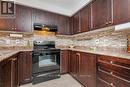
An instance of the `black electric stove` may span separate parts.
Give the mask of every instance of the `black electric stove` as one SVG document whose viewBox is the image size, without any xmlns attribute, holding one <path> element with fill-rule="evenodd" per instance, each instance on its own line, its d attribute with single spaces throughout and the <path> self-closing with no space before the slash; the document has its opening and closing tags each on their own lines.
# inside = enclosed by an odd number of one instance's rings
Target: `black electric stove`
<svg viewBox="0 0 130 87">
<path fill-rule="evenodd" d="M 32 83 L 35 84 L 46 81 L 53 79 L 59 78 L 60 76 L 60 49 L 56 49 L 55 46 L 55 42 L 53 41 L 34 41 L 33 56 L 32 55 L 33 67 L 33 78 Z"/>
</svg>

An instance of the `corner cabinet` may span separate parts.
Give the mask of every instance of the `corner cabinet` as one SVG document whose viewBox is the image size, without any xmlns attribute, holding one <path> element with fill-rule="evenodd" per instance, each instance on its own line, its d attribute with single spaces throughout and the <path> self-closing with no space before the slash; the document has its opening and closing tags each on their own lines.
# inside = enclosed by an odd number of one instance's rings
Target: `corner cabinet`
<svg viewBox="0 0 130 87">
<path fill-rule="evenodd" d="M 88 5 L 84 7 L 84 8 L 80 10 L 80 21 L 81 23 L 80 24 L 81 32 L 88 32 L 90 30 L 91 22 L 91 8 L 90 10 L 91 7 L 89 3 Z"/>
<path fill-rule="evenodd" d="M 96 55 L 87 53 L 79 52 L 75 51 L 71 51 L 70 66 L 70 74 L 80 82 L 86 87 L 96 87 Z"/>
<path fill-rule="evenodd" d="M 68 50 L 62 50 L 61 53 L 61 65 L 60 63 L 61 67 L 61 74 L 65 74 L 69 72 L 69 63 L 70 55 L 70 51 Z"/>
<path fill-rule="evenodd" d="M 11 31 L 26 32 L 32 32 L 33 31 L 32 28 L 32 8 L 20 5 L 17 5 L 16 3 L 16 8 L 15 17 L 13 18 L 0 18 L 0 31 Z"/>
<path fill-rule="evenodd" d="M 17 73 L 18 69 L 18 62 L 16 54 L 15 56 L 13 56 L 3 61 L 0 66 L 1 68 L 1 72 L 2 70 L 1 75 L 1 85 L 0 83 L 1 87 L 18 87 L 18 71 Z"/>
</svg>

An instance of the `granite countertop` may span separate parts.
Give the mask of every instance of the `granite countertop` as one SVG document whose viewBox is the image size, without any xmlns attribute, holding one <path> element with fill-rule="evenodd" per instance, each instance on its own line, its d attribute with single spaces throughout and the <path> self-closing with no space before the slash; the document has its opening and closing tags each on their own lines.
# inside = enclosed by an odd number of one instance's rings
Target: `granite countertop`
<svg viewBox="0 0 130 87">
<path fill-rule="evenodd" d="M 101 55 L 111 56 L 116 57 L 128 59 L 130 59 L 130 53 L 123 51 L 125 52 L 114 50 L 101 50 L 95 49 L 97 50 L 92 50 L 84 48 L 60 48 L 58 49 L 65 50 L 79 51 L 82 52 L 91 53 Z M 20 52 L 25 51 L 32 51 L 32 49 L 24 49 L 22 50 L 0 50 L 0 62 L 5 59 L 6 59 Z"/>
<path fill-rule="evenodd" d="M 0 50 L 0 62 L 16 54 L 23 51 L 33 51 L 30 49 L 24 49 L 22 50 Z"/>
<path fill-rule="evenodd" d="M 67 50 L 78 51 L 82 52 L 91 53 L 99 55 L 103 55 L 116 57 L 128 59 L 130 59 L 130 53 L 129 53 L 125 51 L 123 52 L 124 51 L 112 50 L 106 50 L 108 49 L 104 50 L 100 50 L 96 49 L 97 50 L 92 50 L 84 48 L 59 48 L 62 50 Z"/>
</svg>

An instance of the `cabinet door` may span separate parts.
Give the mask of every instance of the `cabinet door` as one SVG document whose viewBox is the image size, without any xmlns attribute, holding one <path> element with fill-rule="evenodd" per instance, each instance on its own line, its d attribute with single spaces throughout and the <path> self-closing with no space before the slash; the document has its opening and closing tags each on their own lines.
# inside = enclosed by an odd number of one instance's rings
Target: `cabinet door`
<svg viewBox="0 0 130 87">
<path fill-rule="evenodd" d="M 1 83 L 2 87 L 18 87 L 18 74 L 17 69 L 18 71 L 17 63 L 18 65 L 17 59 L 15 56 L 14 58 L 13 57 L 9 58 L 9 59 L 4 61 L 3 65 L 1 66 L 2 74 L 1 79 L 2 77 L 1 81 L 2 80 L 1 82 L 3 83 Z"/>
<path fill-rule="evenodd" d="M 57 24 L 56 24 L 58 27 L 58 34 L 64 34 L 62 35 L 66 34 L 69 34 L 70 33 L 69 28 L 69 17 L 64 16 L 60 15 L 59 14 L 57 20 L 55 20 Z"/>
<path fill-rule="evenodd" d="M 69 51 L 68 50 L 65 50 L 61 51 L 61 73 L 63 74 L 68 73 L 69 69 Z"/>
<path fill-rule="evenodd" d="M 74 34 L 79 33 L 81 32 L 80 27 L 80 18 L 79 20 L 80 16 L 80 13 L 79 12 L 77 13 L 73 16 L 73 32 Z"/>
<path fill-rule="evenodd" d="M 27 32 L 32 32 L 32 8 L 27 7 L 19 5 L 16 5 L 16 29 L 15 27 L 16 31 Z"/>
<path fill-rule="evenodd" d="M 19 71 L 18 69 L 19 75 L 19 84 L 22 84 L 27 83 L 31 81 L 32 71 L 32 53 L 30 52 L 21 52 L 18 59 L 18 65 Z"/>
<path fill-rule="evenodd" d="M 50 24 L 49 21 L 53 21 L 50 23 L 55 23 L 54 20 L 48 18 L 51 17 L 52 18 L 49 13 L 50 12 L 48 12 L 41 10 L 37 9 L 33 9 L 33 23 L 37 23 L 46 24 Z"/>
<path fill-rule="evenodd" d="M 96 87 L 96 78 L 95 80 L 96 76 L 96 58 L 94 54 L 82 53 L 80 53 L 80 58 L 79 73 L 79 79 L 83 85 L 84 84 L 86 87 Z"/>
<path fill-rule="evenodd" d="M 71 36 L 73 33 L 74 35 L 73 31 L 73 16 L 69 18 L 69 28 Z"/>
<path fill-rule="evenodd" d="M 111 0 L 97 0 L 93 2 L 92 5 L 92 28 L 90 29 L 96 29 L 108 26 L 112 24 L 112 13 L 111 8 L 112 10 L 111 4 Z"/>
<path fill-rule="evenodd" d="M 14 31 L 15 27 L 15 19 L 13 18 L 0 18 L 0 31 Z"/>
<path fill-rule="evenodd" d="M 80 12 L 80 16 L 81 24 L 81 32 L 85 32 L 89 31 L 90 26 L 91 22 L 90 20 L 91 18 L 90 5 L 87 5 L 87 6 L 83 8 Z"/>
<path fill-rule="evenodd" d="M 1 76 L 2 80 L 1 78 L 2 82 L 1 80 L 2 84 L 1 82 L 2 86 L 3 87 L 11 87 L 11 61 L 7 60 L 5 64 L 1 66 L 2 74 Z"/>
<path fill-rule="evenodd" d="M 57 14 L 45 11 L 36 9 L 34 9 L 33 12 L 33 23 L 38 23 L 52 25 L 57 25 L 58 27 L 58 34 L 70 34 L 69 27 L 69 17 Z"/>
<path fill-rule="evenodd" d="M 113 14 L 114 20 L 114 24 L 119 24 L 127 22 L 130 22 L 130 0 L 113 0 Z"/>
<path fill-rule="evenodd" d="M 77 77 L 77 73 L 78 69 L 77 64 L 77 59 L 76 52 L 72 51 L 71 52 L 70 65 L 70 73 L 73 77 Z"/>
<path fill-rule="evenodd" d="M 18 62 L 17 58 L 12 58 L 11 61 L 11 87 L 18 87 Z"/>
</svg>

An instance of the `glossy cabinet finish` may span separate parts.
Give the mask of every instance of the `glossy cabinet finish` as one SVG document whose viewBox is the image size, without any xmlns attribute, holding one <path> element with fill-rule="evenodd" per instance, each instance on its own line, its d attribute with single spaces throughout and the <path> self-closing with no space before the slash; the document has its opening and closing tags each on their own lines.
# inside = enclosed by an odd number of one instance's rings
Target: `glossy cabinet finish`
<svg viewBox="0 0 130 87">
<path fill-rule="evenodd" d="M 14 31 L 15 27 L 15 19 L 13 18 L 7 18 L 9 19 L 5 18 L 0 18 L 0 31 Z"/>
<path fill-rule="evenodd" d="M 90 30 L 91 22 L 91 13 L 90 4 L 84 7 L 84 8 L 80 10 L 80 20 L 81 24 L 80 22 L 81 29 L 81 32 L 88 32 Z"/>
<path fill-rule="evenodd" d="M 69 71 L 71 72 L 69 72 L 73 77 L 77 78 L 78 70 L 78 61 L 77 56 L 75 51 L 71 51 L 70 62 L 70 70 Z"/>
<path fill-rule="evenodd" d="M 18 67 L 17 68 L 18 64 L 17 56 L 15 56 L 17 55 L 13 56 L 8 59 L 3 61 L 0 66 L 2 71 L 1 74 L 1 87 L 18 87 L 18 71 L 17 73 Z"/>
<path fill-rule="evenodd" d="M 0 30 L 5 31 L 12 31 L 27 32 L 32 32 L 32 9 L 29 7 L 24 6 L 20 5 L 16 5 L 16 13 L 14 18 L 0 18 Z"/>
<path fill-rule="evenodd" d="M 86 53 L 73 51 L 71 52 L 70 63 L 70 74 L 80 82 L 86 87 L 96 87 L 96 56 L 93 54 Z"/>
<path fill-rule="evenodd" d="M 130 87 L 130 60 L 126 59 L 119 58 L 107 56 L 98 55 L 97 59 L 98 57 L 97 67 L 98 65 L 97 78 L 97 87 L 104 87 L 102 86 L 107 87 Z"/>
<path fill-rule="evenodd" d="M 80 21 L 80 12 L 76 13 L 73 17 L 73 33 L 76 34 L 81 32 Z"/>
<path fill-rule="evenodd" d="M 114 21 L 113 19 L 114 23 L 115 24 L 119 24 L 127 22 L 130 22 L 130 0 L 113 0 L 113 13 Z"/>
<path fill-rule="evenodd" d="M 69 27 L 69 17 L 61 15 L 60 15 L 53 13 L 41 10 L 37 9 L 33 9 L 33 23 L 38 23 L 52 25 L 57 25 L 58 27 L 58 34 L 70 34 Z"/>
<path fill-rule="evenodd" d="M 69 72 L 69 64 L 70 52 L 69 50 L 62 50 L 61 53 L 61 74 L 65 74 Z"/>
<path fill-rule="evenodd" d="M 32 76 L 32 52 L 30 51 L 26 51 L 28 52 L 21 52 L 19 53 L 18 62 L 18 74 L 19 80 L 18 78 L 19 82 L 19 85 L 24 84 L 30 82 L 31 82 Z"/>
<path fill-rule="evenodd" d="M 33 31 L 32 24 L 32 8 L 20 5 L 16 5 L 16 15 L 15 24 L 16 28 L 15 26 L 15 31 L 24 32 L 32 32 Z"/>
<path fill-rule="evenodd" d="M 92 20 L 92 25 L 91 29 L 93 30 L 94 29 L 102 28 L 103 27 L 110 26 L 112 23 L 112 6 L 111 8 L 112 5 L 111 4 L 112 0 L 97 0 L 95 1 L 91 4 L 92 18 L 91 22 Z"/>
</svg>

